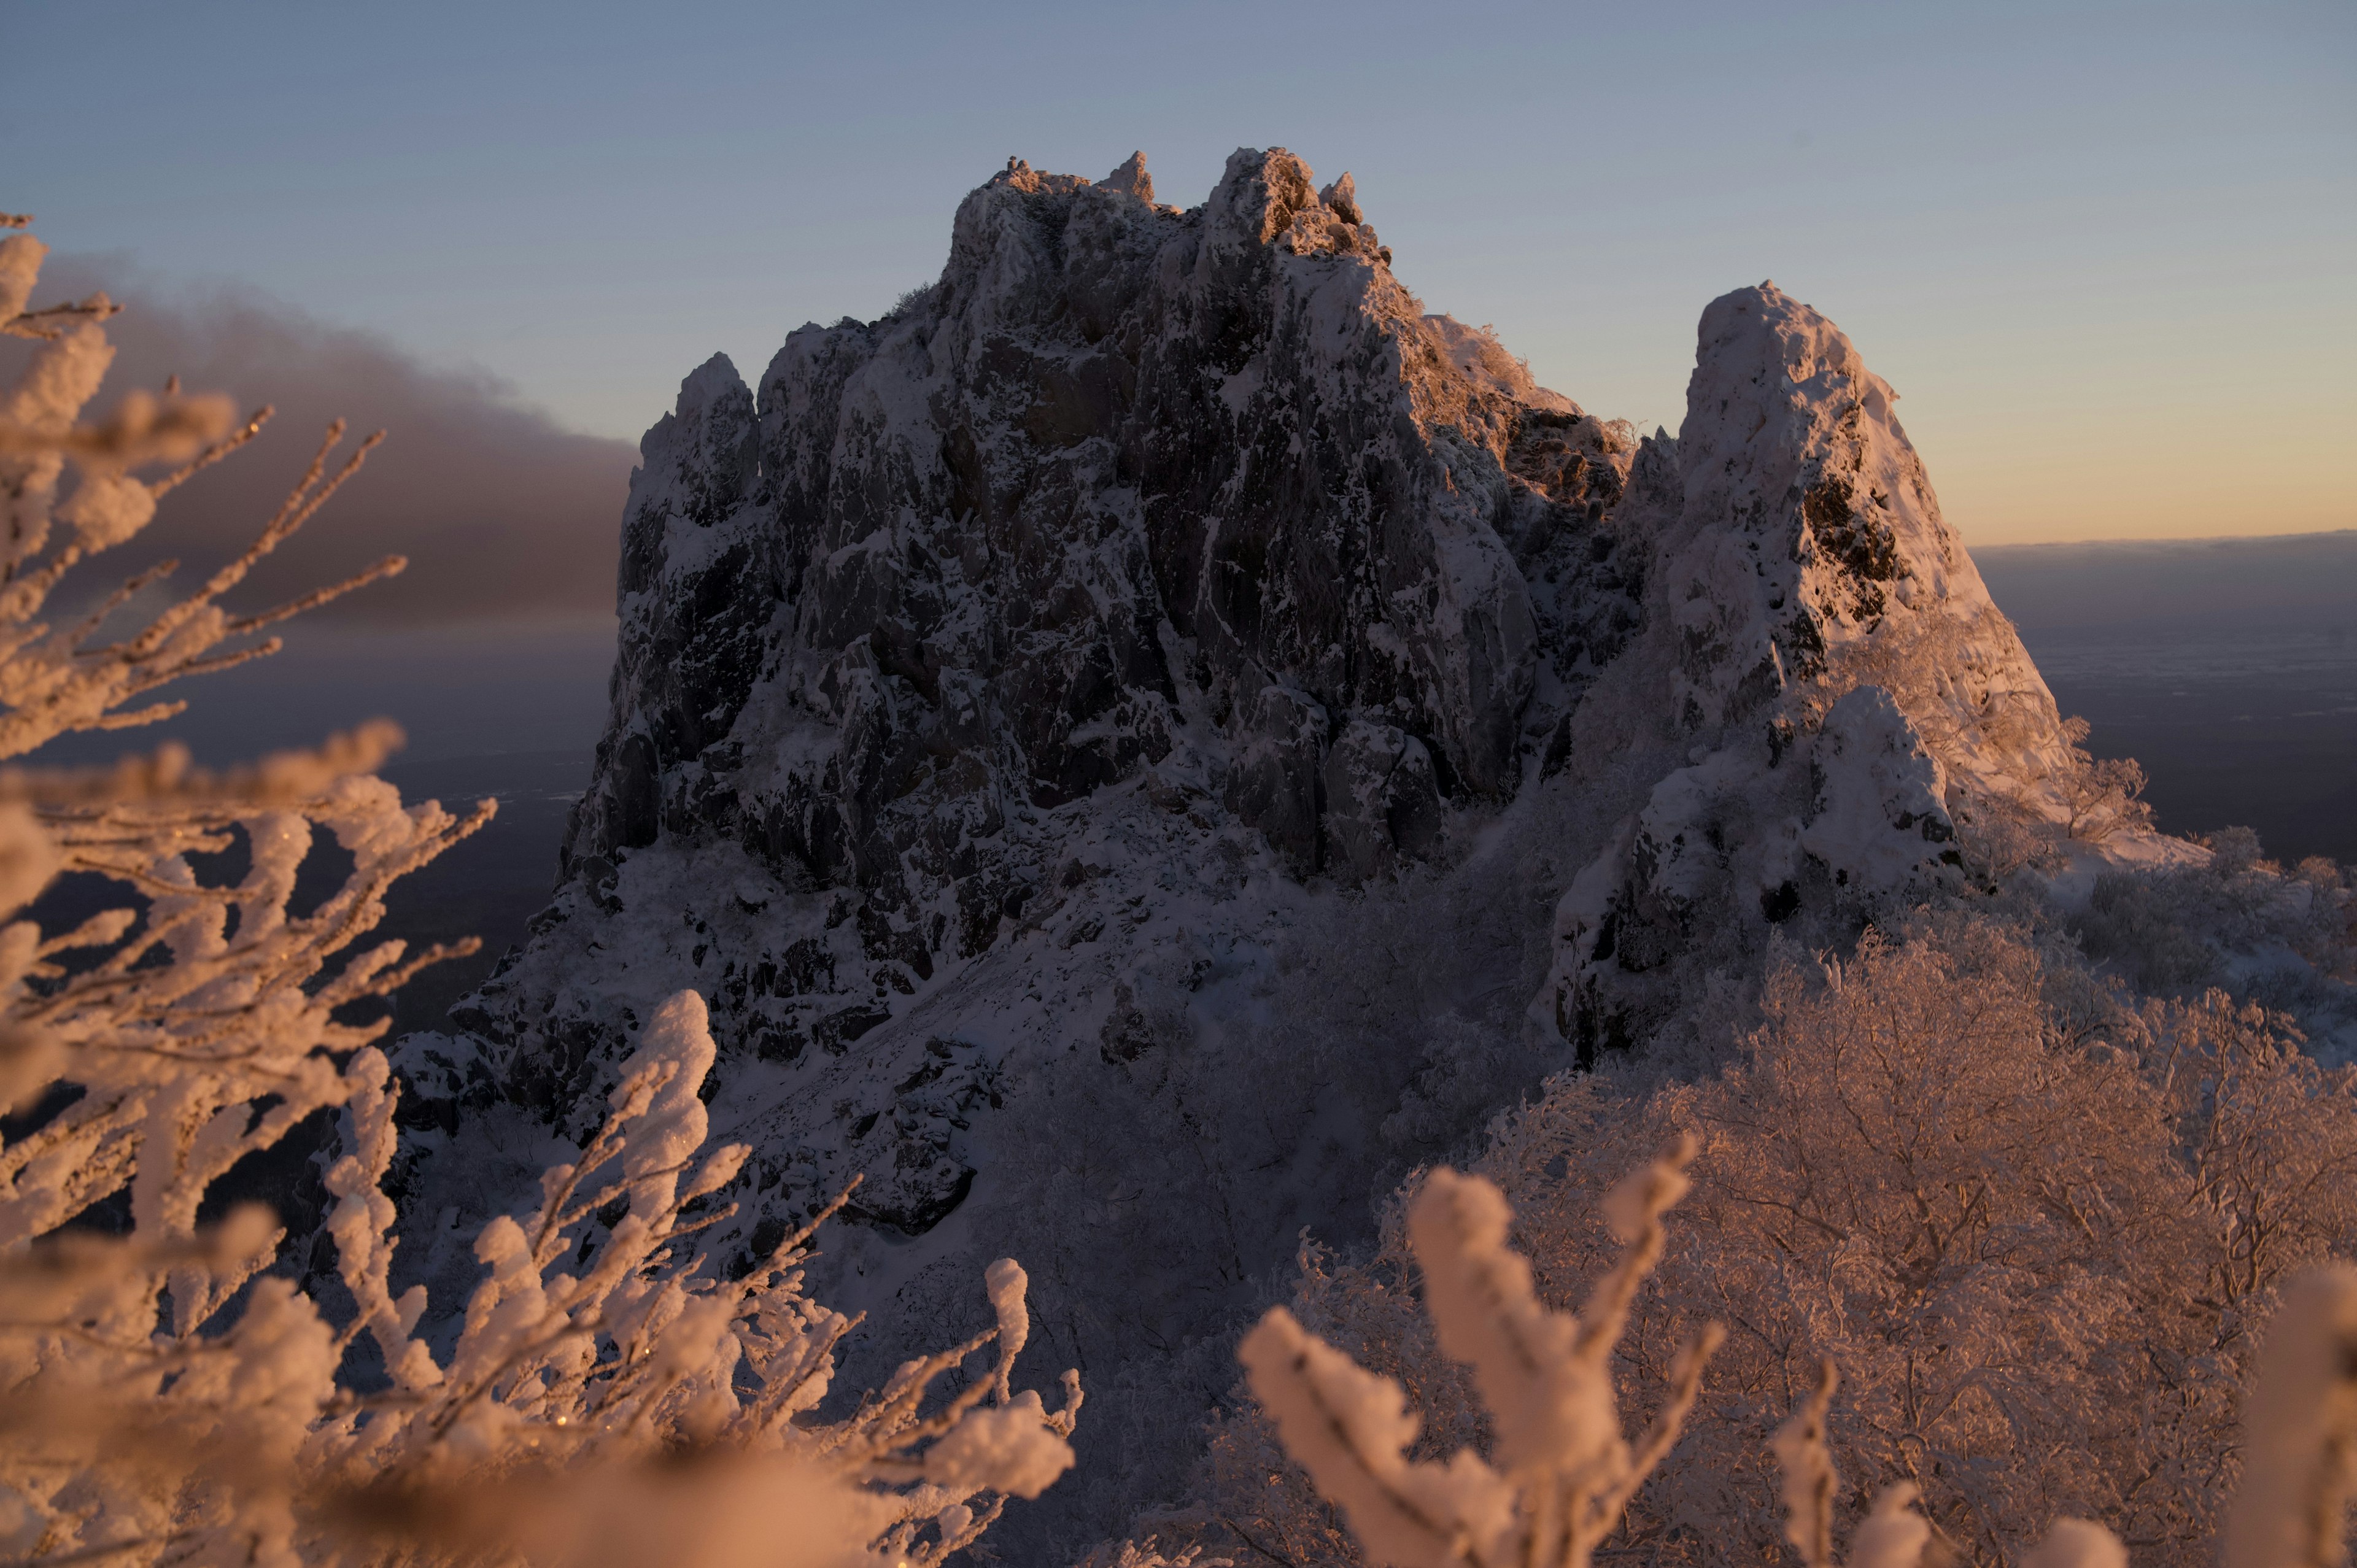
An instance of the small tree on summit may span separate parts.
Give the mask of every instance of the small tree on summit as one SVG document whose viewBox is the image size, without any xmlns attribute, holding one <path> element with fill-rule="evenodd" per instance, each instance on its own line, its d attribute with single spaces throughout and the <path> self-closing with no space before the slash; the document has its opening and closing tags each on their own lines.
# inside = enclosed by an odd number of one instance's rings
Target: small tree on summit
<svg viewBox="0 0 2357 1568">
<path fill-rule="evenodd" d="M 2147 780 L 2141 765 L 2132 758 L 2095 758 L 2083 745 L 2092 729 L 2087 720 L 2075 716 L 2065 719 L 2063 728 L 2073 767 L 2058 780 L 2069 812 L 2066 826 L 2070 838 L 2098 843 L 2124 828 L 2150 828 L 2152 808 L 2140 799 Z"/>
</svg>

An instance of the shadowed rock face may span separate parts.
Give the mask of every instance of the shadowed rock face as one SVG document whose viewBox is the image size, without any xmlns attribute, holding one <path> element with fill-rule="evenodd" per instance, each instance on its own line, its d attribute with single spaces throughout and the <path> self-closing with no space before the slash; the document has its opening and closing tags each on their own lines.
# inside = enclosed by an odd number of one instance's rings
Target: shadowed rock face
<svg viewBox="0 0 2357 1568">
<path fill-rule="evenodd" d="M 1632 623 L 1631 573 L 1602 523 L 1627 460 L 1598 422 L 1539 388 L 1485 336 L 1420 316 L 1344 187 L 1322 201 L 1302 164 L 1283 152 L 1239 154 L 1203 209 L 1156 208 L 1140 167 L 1100 184 L 1011 166 L 963 203 L 942 281 L 894 318 L 795 332 L 751 394 L 717 356 L 683 384 L 677 409 L 647 435 L 627 512 L 613 721 L 566 846 L 566 866 L 593 874 L 659 836 L 737 841 L 790 886 L 857 888 L 872 960 L 924 979 L 936 961 L 985 950 L 1046 871 L 1003 839 L 1009 808 L 1052 809 L 1133 778 L 1168 757 L 1187 703 L 1203 709 L 1228 752 L 1222 805 L 1265 837 L 1295 873 L 1363 881 L 1431 851 L 1445 798 L 1502 796 L 1520 783 L 1522 728 L 1544 660 L 1569 678 L 1609 657 Z M 1553 575 L 1536 607 L 1524 565 Z M 1329 777 L 1348 785 L 1338 817 L 1329 808 Z"/>
</svg>

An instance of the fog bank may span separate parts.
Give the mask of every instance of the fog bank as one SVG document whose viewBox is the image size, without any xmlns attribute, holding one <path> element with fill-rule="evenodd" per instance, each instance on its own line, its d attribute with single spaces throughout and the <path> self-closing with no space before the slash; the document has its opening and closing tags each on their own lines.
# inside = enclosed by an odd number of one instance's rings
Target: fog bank
<svg viewBox="0 0 2357 1568">
<path fill-rule="evenodd" d="M 292 596 L 396 552 L 410 557 L 408 572 L 317 612 L 320 622 L 416 627 L 610 616 L 621 507 L 636 452 L 626 443 L 565 431 L 492 376 L 432 368 L 381 338 L 317 321 L 247 289 L 176 287 L 111 258 L 52 257 L 38 295 L 45 302 L 103 289 L 127 307 L 107 326 L 119 353 L 92 412 L 111 407 L 130 388 L 158 387 L 174 373 L 189 391 L 227 391 L 246 409 L 272 403 L 277 415 L 247 450 L 193 478 L 164 501 L 155 523 L 132 543 L 76 573 L 81 596 L 99 591 L 132 568 L 163 556 L 180 558 L 186 583 L 243 546 L 298 478 L 331 419 L 347 418 L 354 439 L 382 427 L 389 434 L 363 472 L 231 599 L 245 608 Z"/>
</svg>

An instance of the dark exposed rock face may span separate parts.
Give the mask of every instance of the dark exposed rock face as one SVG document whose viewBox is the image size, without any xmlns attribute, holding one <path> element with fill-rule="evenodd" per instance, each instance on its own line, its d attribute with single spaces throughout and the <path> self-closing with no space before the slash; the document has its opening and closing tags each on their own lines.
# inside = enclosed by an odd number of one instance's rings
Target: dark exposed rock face
<svg viewBox="0 0 2357 1568">
<path fill-rule="evenodd" d="M 796 332 L 763 377 L 757 434 L 751 399 L 718 358 L 688 381 L 676 413 L 650 432 L 630 505 L 613 727 L 567 850 L 580 858 L 648 843 L 648 826 L 739 838 L 789 876 L 860 887 L 927 950 L 968 955 L 992 936 L 986 918 L 953 933 L 918 912 L 936 886 L 1020 879 L 989 846 L 1010 801 L 1051 808 L 1134 775 L 1168 752 L 1181 682 L 1200 691 L 1222 725 L 1268 762 L 1226 797 L 1306 874 L 1323 862 L 1317 785 L 1334 728 L 1364 713 L 1426 747 L 1441 789 L 1496 796 L 1519 783 L 1518 734 L 1542 653 L 1541 625 L 1516 555 L 1605 585 L 1578 613 L 1577 651 L 1606 658 L 1631 621 L 1604 515 L 1620 483 L 1609 436 L 1561 400 L 1454 363 L 1494 345 L 1449 323 L 1426 324 L 1378 258 L 1372 232 L 1320 202 L 1297 159 L 1240 154 L 1207 207 L 1181 214 L 1110 187 L 1012 167 L 965 201 L 943 279 L 900 317 Z M 754 759 L 731 725 L 760 680 L 835 735 L 825 757 Z"/>
<path fill-rule="evenodd" d="M 758 433 L 752 399 L 724 357 L 716 356 L 683 382 L 677 410 L 647 434 L 624 521 L 617 599 L 628 630 L 620 641 L 610 690 L 617 722 L 600 742 L 594 789 L 578 809 L 566 850 L 597 856 L 651 844 L 663 826 L 666 773 L 724 740 L 762 666 L 772 595 L 762 591 L 755 542 L 717 532 L 745 506 L 758 478 Z M 676 526 L 684 543 L 716 547 L 674 553 L 670 536 Z"/>
<path fill-rule="evenodd" d="M 1421 857 L 1437 846 L 1442 829 L 1442 807 L 1430 753 L 1420 741 L 1392 725 L 1363 717 L 1355 718 L 1336 736 L 1327 757 L 1321 782 L 1325 805 L 1322 821 L 1326 863 L 1353 881 L 1365 881 L 1393 868 L 1400 857 Z"/>
</svg>

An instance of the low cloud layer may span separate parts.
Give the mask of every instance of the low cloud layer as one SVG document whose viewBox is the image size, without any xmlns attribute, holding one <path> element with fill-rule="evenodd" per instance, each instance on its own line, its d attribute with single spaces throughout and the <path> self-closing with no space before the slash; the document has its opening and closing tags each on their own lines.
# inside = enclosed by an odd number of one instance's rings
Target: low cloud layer
<svg viewBox="0 0 2357 1568">
<path fill-rule="evenodd" d="M 1975 548 L 1972 553 L 1998 605 L 2035 644 L 2040 636 L 2110 637 L 2164 641 L 2190 637 L 2323 637 L 2357 645 L 2357 530 L 2337 532 L 2207 540 L 2128 541 Z"/>
<path fill-rule="evenodd" d="M 627 443 L 564 432 L 491 379 L 429 369 L 380 338 L 314 321 L 250 292 L 171 293 L 129 267 L 61 256 L 44 270 L 43 302 L 102 288 L 129 307 L 108 325 L 119 354 L 93 413 L 135 387 L 158 387 L 174 373 L 188 390 L 230 392 L 244 408 L 274 403 L 278 413 L 255 443 L 166 498 L 156 522 L 135 542 L 77 573 L 85 591 L 160 555 L 178 557 L 185 585 L 243 546 L 299 477 L 330 419 L 346 417 L 355 439 L 381 427 L 389 433 L 361 475 L 231 598 L 233 607 L 259 607 L 343 576 L 391 553 L 409 556 L 409 570 L 316 612 L 323 619 L 391 627 L 576 619 L 612 613 L 619 518 L 635 453 Z"/>
</svg>

